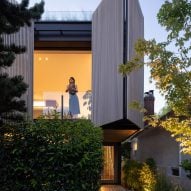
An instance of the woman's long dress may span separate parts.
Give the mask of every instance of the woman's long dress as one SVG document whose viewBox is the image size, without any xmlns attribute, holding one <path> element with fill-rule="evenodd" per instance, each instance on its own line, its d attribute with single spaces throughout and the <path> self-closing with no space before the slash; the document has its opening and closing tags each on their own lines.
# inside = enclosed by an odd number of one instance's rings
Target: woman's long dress
<svg viewBox="0 0 191 191">
<path fill-rule="evenodd" d="M 79 102 L 78 97 L 76 94 L 72 95 L 73 94 L 69 94 L 69 112 L 73 115 L 80 114 Z"/>
</svg>

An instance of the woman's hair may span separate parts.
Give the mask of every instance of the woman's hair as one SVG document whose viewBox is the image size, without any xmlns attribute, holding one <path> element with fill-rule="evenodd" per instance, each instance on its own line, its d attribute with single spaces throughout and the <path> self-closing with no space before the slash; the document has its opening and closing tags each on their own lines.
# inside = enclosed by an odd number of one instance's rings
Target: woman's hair
<svg viewBox="0 0 191 191">
<path fill-rule="evenodd" d="M 75 84 L 75 78 L 74 77 L 70 77 L 69 81 L 70 80 L 73 80 Z"/>
</svg>

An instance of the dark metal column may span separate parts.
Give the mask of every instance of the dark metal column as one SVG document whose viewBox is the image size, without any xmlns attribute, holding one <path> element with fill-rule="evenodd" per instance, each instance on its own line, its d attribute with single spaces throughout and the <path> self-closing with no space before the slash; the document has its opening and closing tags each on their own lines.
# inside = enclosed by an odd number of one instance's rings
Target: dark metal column
<svg viewBox="0 0 191 191">
<path fill-rule="evenodd" d="M 63 96 L 62 94 L 61 97 L 61 120 L 63 120 L 63 115 L 64 109 Z"/>
<path fill-rule="evenodd" d="M 123 64 L 126 64 L 128 60 L 127 52 L 128 50 L 127 46 L 128 38 L 128 22 L 127 24 L 128 20 L 128 0 L 123 0 L 123 18 L 124 26 L 123 24 L 124 29 L 123 40 Z M 127 77 L 126 74 L 123 78 L 123 119 L 127 119 Z"/>
</svg>

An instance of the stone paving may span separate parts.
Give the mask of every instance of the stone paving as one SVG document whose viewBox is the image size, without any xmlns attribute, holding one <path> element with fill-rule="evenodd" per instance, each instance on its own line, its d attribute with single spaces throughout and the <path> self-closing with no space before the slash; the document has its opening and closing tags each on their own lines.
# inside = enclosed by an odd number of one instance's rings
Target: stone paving
<svg viewBox="0 0 191 191">
<path fill-rule="evenodd" d="M 128 191 L 122 187 L 123 186 L 113 185 L 106 185 L 102 186 L 100 191 Z"/>
</svg>

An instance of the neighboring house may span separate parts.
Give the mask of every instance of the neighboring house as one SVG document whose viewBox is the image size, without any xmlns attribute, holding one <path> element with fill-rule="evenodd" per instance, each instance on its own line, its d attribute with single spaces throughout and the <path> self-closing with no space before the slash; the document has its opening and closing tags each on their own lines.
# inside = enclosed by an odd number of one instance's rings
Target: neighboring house
<svg viewBox="0 0 191 191">
<path fill-rule="evenodd" d="M 180 167 L 181 162 L 185 159 L 187 158 L 191 158 L 191 156 L 185 155 L 180 152 L 180 147 L 179 143 L 175 141 L 175 140 L 172 136 L 171 138 L 170 132 L 166 131 L 164 128 L 160 127 L 153 127 L 146 125 L 145 128 L 135 135 L 132 139 L 132 144 L 131 142 L 132 147 L 131 158 L 138 161 L 144 162 L 149 158 L 153 158 L 156 162 L 158 170 L 165 174 L 166 175 L 173 181 L 179 184 L 180 184 L 187 189 L 187 188 L 191 188 L 191 183 L 190 179 L 187 178 L 186 175 L 185 171 Z M 145 94 L 145 99 L 144 97 L 145 104 L 145 108 L 146 106 L 148 113 L 146 114 L 150 115 L 154 115 L 154 98 L 153 91 L 150 91 L 149 94 Z"/>
<path fill-rule="evenodd" d="M 29 34 L 20 32 L 16 38 L 20 42 L 24 43 L 27 47 L 27 52 L 19 58 L 21 62 L 14 66 L 19 69 L 11 74 L 24 74 L 26 81 L 29 85 L 29 89 L 26 95 L 26 99 L 28 107 L 28 115 L 34 118 L 46 113 L 53 108 L 60 112 L 63 109 L 66 114 L 68 111 L 68 95 L 65 91 L 70 76 L 74 77 L 78 86 L 78 95 L 80 103 L 81 115 L 78 117 L 83 117 L 90 118 L 94 124 L 103 128 L 104 136 L 104 160 L 105 160 L 102 178 L 103 183 L 119 184 L 121 179 L 121 162 L 120 147 L 122 142 L 143 127 L 142 116 L 139 112 L 128 109 L 129 102 L 136 100 L 143 104 L 144 69 L 142 68 L 134 72 L 129 77 L 123 77 L 118 73 L 118 65 L 127 62 L 134 54 L 134 45 L 137 39 L 144 38 L 144 21 L 138 0 L 103 0 L 93 14 L 92 21 L 74 21 L 52 20 L 36 21 L 33 29 L 31 26 Z M 33 55 L 34 57 L 34 64 L 32 65 Z M 31 102 L 33 96 L 33 109 Z M 63 94 L 63 105 L 61 99 Z"/>
</svg>

